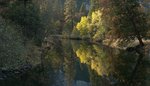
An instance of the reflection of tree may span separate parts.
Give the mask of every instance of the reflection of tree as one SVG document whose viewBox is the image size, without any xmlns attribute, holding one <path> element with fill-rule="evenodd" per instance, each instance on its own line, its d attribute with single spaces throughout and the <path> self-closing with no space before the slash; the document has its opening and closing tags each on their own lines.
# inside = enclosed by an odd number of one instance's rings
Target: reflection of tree
<svg viewBox="0 0 150 86">
<path fill-rule="evenodd" d="M 148 77 L 150 76 L 150 72 L 149 74 L 148 71 L 149 67 L 148 67 L 150 64 L 147 58 L 146 60 L 145 57 L 143 54 L 138 55 L 138 54 L 124 52 L 120 52 L 118 55 L 118 57 L 122 57 L 120 58 L 120 62 L 119 65 L 115 65 L 115 70 L 117 71 L 116 73 L 116 77 L 119 77 L 121 81 L 122 82 L 127 85 L 132 86 L 150 86 L 145 82 L 149 82 Z"/>
<path fill-rule="evenodd" d="M 90 75 L 91 86 L 110 86 L 107 80 L 102 78 L 101 76 L 97 76 L 97 75 L 96 71 L 92 70 L 91 71 L 89 67 Z"/>
<path fill-rule="evenodd" d="M 47 40 L 44 46 L 44 43 L 43 45 L 45 49 L 44 48 L 45 53 L 44 58 L 48 60 L 49 62 L 50 60 L 51 65 L 52 63 L 53 68 L 57 68 L 58 69 L 62 64 L 63 57 L 62 59 L 61 57 L 63 53 L 62 54 L 62 50 L 61 47 L 62 49 L 61 41 L 56 38 L 52 37 L 48 37 L 50 38 L 47 38 Z"/>
<path fill-rule="evenodd" d="M 5 84 L 1 84 L 1 83 L 0 81 L 1 86 L 12 86 L 13 83 L 13 86 L 52 86 L 52 84 L 53 84 L 55 80 L 54 81 L 54 77 L 53 74 L 54 76 L 54 71 L 51 65 L 51 61 L 50 63 L 51 59 L 50 61 L 49 58 L 44 58 L 43 61 L 44 70 L 41 66 L 42 65 L 37 65 L 33 67 L 30 71 L 26 72 L 25 74 L 20 77 L 16 76 L 12 77 L 12 79 L 8 80 L 10 79 L 6 80 Z"/>
<path fill-rule="evenodd" d="M 45 86 L 52 85 L 54 83 L 53 74 L 54 72 L 51 67 L 49 63 L 45 62 L 44 66 L 45 64 L 45 69 L 41 71 L 41 66 L 37 66 L 33 69 L 31 70 L 33 71 L 31 71 L 21 79 L 18 79 L 22 81 L 19 81 L 23 84 L 21 85 L 17 85 L 20 86 L 36 86 L 34 85 L 39 86 Z"/>
<path fill-rule="evenodd" d="M 89 64 L 92 58 L 92 47 L 91 46 L 81 45 L 80 47 L 76 52 L 77 57 L 79 57 L 82 64 L 83 63 Z"/>
<path fill-rule="evenodd" d="M 79 49 L 76 51 L 77 57 L 79 57 L 81 62 L 81 63 L 85 63 L 90 65 L 92 67 L 90 68 L 94 70 L 99 74 L 97 75 L 102 75 L 100 76 L 104 75 L 108 75 L 109 73 L 109 71 L 108 70 L 110 65 L 109 64 L 108 60 L 109 60 L 106 54 L 102 49 L 95 45 L 94 46 L 86 45 L 88 46 L 84 45 L 81 45 Z"/>
<path fill-rule="evenodd" d="M 132 72 L 134 69 L 135 63 L 136 65 L 136 60 L 138 56 L 134 53 L 130 53 L 122 51 L 121 52 L 117 54 L 116 59 L 117 59 L 119 60 L 114 63 L 113 61 L 113 64 L 115 69 L 114 73 L 115 71 L 114 76 L 118 78 L 119 78 L 120 82 L 125 83 L 127 84 L 131 77 L 130 77 L 132 73 Z"/>
<path fill-rule="evenodd" d="M 61 42 L 60 43 L 60 39 L 59 41 L 54 39 L 51 39 L 54 41 L 51 43 L 55 43 L 52 45 L 51 44 L 49 50 L 46 51 L 46 54 L 44 58 L 43 57 L 44 62 L 43 60 L 44 71 L 51 69 L 53 69 L 54 73 L 56 74 L 58 74 L 54 77 L 51 78 L 56 78 L 55 81 L 56 84 L 58 84 L 57 82 L 59 82 L 59 86 L 60 85 L 64 85 L 64 83 L 68 85 L 66 86 L 72 86 L 74 79 L 75 73 L 74 75 L 75 71 L 73 70 L 75 70 L 74 66 L 75 66 L 74 64 L 73 53 L 70 43 L 71 42 L 66 40 Z M 48 68 L 46 64 L 48 64 L 48 62 L 50 67 L 51 65 L 51 68 Z M 63 84 L 64 79 L 65 81 Z M 58 81 L 63 81 L 61 82 Z M 60 73 L 61 71 L 61 75 Z M 44 74 L 46 74 L 45 72 Z M 65 72 L 62 72 L 63 71 Z"/>
<path fill-rule="evenodd" d="M 66 82 L 67 86 L 72 86 L 73 84 L 74 79 L 75 75 L 75 61 L 74 57 L 73 52 L 70 41 L 64 40 L 66 41 L 62 41 L 63 48 L 64 52 L 63 51 L 64 55 L 63 54 L 64 58 L 64 62 L 63 67 L 64 73 L 65 81 L 68 81 Z"/>
<path fill-rule="evenodd" d="M 137 57 L 138 57 L 134 52 L 130 53 L 119 50 L 113 49 L 106 46 L 96 45 L 80 44 L 80 46 L 77 50 L 76 48 L 76 53 L 77 57 L 79 57 L 81 63 L 85 63 L 85 64 L 89 65 L 90 70 L 88 71 L 92 71 L 94 72 L 90 72 L 90 77 L 94 79 L 96 78 L 96 74 L 94 77 L 95 72 L 100 76 L 102 76 L 98 78 L 105 78 L 112 83 L 113 82 L 127 83 L 131 76 L 133 70 L 136 63 Z"/>
<path fill-rule="evenodd" d="M 149 57 L 145 57 L 147 58 L 144 58 L 138 66 L 138 67 L 135 73 L 134 72 L 134 77 L 132 79 L 132 83 L 130 84 L 134 83 L 135 85 L 136 86 L 149 86 L 150 82 L 150 78 L 149 80 L 150 74 L 150 69 L 149 68 L 150 64 L 150 60 L 146 59 Z"/>
<path fill-rule="evenodd" d="M 42 58 L 41 61 L 42 59 L 41 65 L 42 63 L 42 72 L 43 76 L 47 76 L 49 78 L 47 79 L 51 79 L 47 82 L 53 82 L 53 84 L 58 82 L 55 81 L 58 79 L 60 79 L 60 77 L 55 74 L 59 74 L 60 68 L 61 68 L 63 64 L 62 51 L 61 47 L 62 47 L 60 40 L 55 40 L 54 38 L 50 38 L 53 40 L 49 40 L 52 42 L 49 42 L 49 48 L 44 50 L 44 52 L 45 52 L 43 56 L 45 56 L 40 58 Z M 45 78 L 44 78 L 41 80 L 45 80 Z"/>
</svg>

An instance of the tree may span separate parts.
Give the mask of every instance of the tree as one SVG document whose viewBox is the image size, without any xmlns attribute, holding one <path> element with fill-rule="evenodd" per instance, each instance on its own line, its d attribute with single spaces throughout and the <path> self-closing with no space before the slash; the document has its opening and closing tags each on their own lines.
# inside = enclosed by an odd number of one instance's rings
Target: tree
<svg viewBox="0 0 150 86">
<path fill-rule="evenodd" d="M 111 11 L 112 13 L 111 12 L 112 19 L 111 23 L 113 24 L 111 30 L 113 33 L 113 35 L 117 35 L 116 36 L 121 38 L 124 39 L 128 40 L 137 38 L 139 41 L 140 45 L 142 45 L 143 47 L 144 44 L 142 40 L 142 38 L 146 36 L 146 32 L 148 31 L 146 18 L 145 14 L 138 10 L 138 9 L 140 6 L 138 2 L 138 0 L 115 0 L 111 1 L 112 3 Z"/>
<path fill-rule="evenodd" d="M 97 41 L 102 39 L 102 37 L 105 31 L 105 29 L 102 23 L 102 14 L 101 10 L 97 10 L 97 11 L 92 12 L 91 16 L 86 16 L 88 17 L 85 16 L 81 17 L 81 21 L 79 23 L 78 22 L 76 27 L 77 29 L 80 33 L 81 37 L 87 36 L 91 38 L 92 39 L 97 40 Z"/>
<path fill-rule="evenodd" d="M 89 22 L 88 17 L 84 16 L 82 18 L 81 16 L 81 21 L 78 23 L 77 24 L 76 28 L 78 28 L 76 29 L 80 31 L 80 34 L 81 36 L 88 35 L 88 31 L 87 26 L 88 28 Z"/>
<path fill-rule="evenodd" d="M 66 25 L 65 23 L 65 28 L 67 28 L 67 33 L 69 31 L 70 34 L 74 26 L 74 21 L 75 13 L 75 9 L 76 1 L 74 0 L 66 0 L 64 4 L 64 11 L 65 21 Z"/>
<path fill-rule="evenodd" d="M 5 20 L 1 17 L 0 18 L 0 60 L 1 58 L 0 63 L 1 63 L 0 66 L 1 67 L 13 68 L 17 66 L 22 64 L 22 60 L 24 63 L 25 59 L 24 61 L 25 57 L 24 59 L 25 55 L 24 57 L 25 53 L 25 48 L 23 44 L 23 41 L 21 37 L 22 37 L 20 33 L 17 30 L 16 32 L 16 28 L 22 28 L 17 25 L 13 25 L 13 23 Z"/>
<path fill-rule="evenodd" d="M 75 60 L 74 62 L 75 58 L 71 44 L 71 41 L 69 40 L 65 40 L 63 41 L 62 41 L 63 55 L 64 55 L 63 60 L 64 61 L 63 64 L 64 76 L 65 81 L 66 79 L 66 86 L 72 86 L 75 78 Z"/>
<path fill-rule="evenodd" d="M 100 7 L 100 0 L 90 0 L 90 6 L 89 15 L 91 15 L 93 11 L 95 11 L 99 9 Z"/>
<path fill-rule="evenodd" d="M 37 42 L 35 43 L 40 43 L 42 41 L 44 29 L 43 30 L 40 18 L 40 13 L 38 7 L 35 6 L 33 2 L 32 4 L 32 1 L 28 0 L 29 1 L 26 0 L 22 1 L 16 1 L 13 3 L 12 4 L 8 4 L 8 11 L 5 13 L 3 15 L 4 18 L 8 19 L 21 26 L 22 28 L 17 31 L 21 31 L 23 34 L 25 38 L 29 39 L 33 39 Z"/>
</svg>

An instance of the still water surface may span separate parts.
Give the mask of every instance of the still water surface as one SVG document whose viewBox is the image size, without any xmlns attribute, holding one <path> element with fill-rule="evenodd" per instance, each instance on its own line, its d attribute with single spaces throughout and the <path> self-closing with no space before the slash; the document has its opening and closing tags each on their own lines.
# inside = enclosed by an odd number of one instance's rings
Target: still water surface
<svg viewBox="0 0 150 86">
<path fill-rule="evenodd" d="M 33 68 L 26 73 L 21 76 L 17 77 L 15 77 L 5 80 L 0 81 L 0 86 L 150 86 L 150 71 L 149 64 L 150 66 L 150 61 L 147 56 L 144 56 L 140 63 L 137 62 L 139 55 L 134 52 L 127 52 L 122 50 L 110 48 L 110 47 L 102 45 L 101 44 L 97 45 L 91 44 L 86 42 L 78 41 L 63 40 L 57 41 L 54 40 L 54 42 L 49 49 L 49 50 L 45 51 L 44 55 L 42 55 L 41 59 L 39 64 L 36 65 L 35 64 Z"/>
</svg>

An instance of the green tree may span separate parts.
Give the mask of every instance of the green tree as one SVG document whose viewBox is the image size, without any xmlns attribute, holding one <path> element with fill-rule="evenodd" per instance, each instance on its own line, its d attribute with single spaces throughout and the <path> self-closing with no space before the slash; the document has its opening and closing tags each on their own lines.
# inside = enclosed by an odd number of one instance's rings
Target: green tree
<svg viewBox="0 0 150 86">
<path fill-rule="evenodd" d="M 12 23 L 5 20 L 0 17 L 0 60 L 1 58 L 0 62 L 0 64 L 1 62 L 0 67 L 12 68 L 22 64 L 22 60 L 24 62 L 25 47 L 24 47 L 22 38 L 20 37 L 22 37 L 21 34 L 17 33 L 19 32 L 15 30 L 19 28 L 22 28 L 17 25 L 12 24 Z"/>
<path fill-rule="evenodd" d="M 90 0 L 90 4 L 89 15 L 91 15 L 93 11 L 95 11 L 99 9 L 100 7 L 100 0 Z"/>
<path fill-rule="evenodd" d="M 138 0 L 113 0 L 112 3 L 112 19 L 111 23 L 113 24 L 111 30 L 113 33 L 113 35 L 117 35 L 116 36 L 121 38 L 124 39 L 128 40 L 137 38 L 139 41 L 140 45 L 144 45 L 143 40 L 142 42 L 142 38 L 146 36 L 146 32 L 148 31 L 147 25 L 146 16 L 143 12 L 139 11 L 140 6 L 138 2 Z"/>
<path fill-rule="evenodd" d="M 34 1 L 34 3 L 40 8 L 41 20 L 43 27 L 45 28 L 46 36 L 50 35 L 61 34 L 64 26 L 65 21 L 64 23 L 64 0 L 37 0 L 39 1 L 35 0 Z"/>
<path fill-rule="evenodd" d="M 18 30 L 19 31 L 21 31 L 23 33 L 24 37 L 28 38 L 29 39 L 33 39 L 37 42 L 35 43 L 40 43 L 43 37 L 44 28 L 43 30 L 40 17 L 40 13 L 38 7 L 35 6 L 32 2 L 33 1 L 27 0 L 29 1 L 24 0 L 26 1 L 15 1 L 14 3 L 10 4 L 8 4 L 8 11 L 3 14 L 3 17 L 10 20 L 19 25 L 23 28 Z"/>
<path fill-rule="evenodd" d="M 71 33 L 74 27 L 74 20 L 76 8 L 75 10 L 76 6 L 75 8 L 76 2 L 75 0 L 66 0 L 64 4 L 64 12 L 65 20 L 64 18 L 65 22 L 65 26 L 64 29 L 67 29 L 63 32 L 67 33 Z"/>
</svg>

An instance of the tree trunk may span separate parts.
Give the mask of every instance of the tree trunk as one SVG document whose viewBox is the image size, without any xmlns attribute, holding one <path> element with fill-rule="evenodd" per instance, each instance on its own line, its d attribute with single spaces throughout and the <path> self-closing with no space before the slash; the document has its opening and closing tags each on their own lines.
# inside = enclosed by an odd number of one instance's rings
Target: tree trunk
<svg viewBox="0 0 150 86">
<path fill-rule="evenodd" d="M 141 37 L 139 36 L 137 36 L 138 40 L 139 40 L 139 44 L 142 46 L 144 46 L 144 44 Z"/>
<path fill-rule="evenodd" d="M 132 22 L 134 27 L 134 31 L 136 36 L 138 40 L 140 45 L 143 46 L 144 46 L 144 44 L 141 37 L 140 32 L 138 31 L 135 23 L 133 19 Z"/>
<path fill-rule="evenodd" d="M 130 14 L 132 14 L 132 12 L 129 12 L 131 11 L 127 8 L 126 8 L 129 14 L 128 15 L 133 25 L 134 33 L 138 40 L 139 40 L 139 44 L 142 46 L 144 46 L 144 44 L 142 40 L 142 38 L 139 31 L 138 30 L 138 29 L 134 20 L 134 16 Z"/>
</svg>

